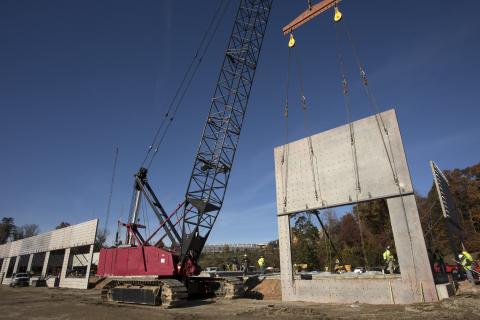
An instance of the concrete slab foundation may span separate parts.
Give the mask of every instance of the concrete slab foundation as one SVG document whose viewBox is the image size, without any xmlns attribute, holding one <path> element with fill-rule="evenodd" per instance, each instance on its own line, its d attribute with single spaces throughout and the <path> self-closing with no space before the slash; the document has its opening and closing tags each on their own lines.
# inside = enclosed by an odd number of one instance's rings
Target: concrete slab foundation
<svg viewBox="0 0 480 320">
<path fill-rule="evenodd" d="M 453 284 L 451 283 L 446 283 L 444 284 L 440 284 L 436 285 L 437 295 L 438 293 L 438 299 L 441 300 L 447 299 L 450 297 L 455 295 L 455 288 Z"/>
</svg>

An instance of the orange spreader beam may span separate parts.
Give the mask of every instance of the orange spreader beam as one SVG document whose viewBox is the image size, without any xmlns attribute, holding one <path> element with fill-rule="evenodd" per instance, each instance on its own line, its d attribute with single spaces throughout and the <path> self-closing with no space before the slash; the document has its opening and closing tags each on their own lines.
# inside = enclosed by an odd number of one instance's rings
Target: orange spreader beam
<svg viewBox="0 0 480 320">
<path fill-rule="evenodd" d="M 312 6 L 311 9 L 308 9 L 301 14 L 282 29 L 284 35 L 286 35 L 309 21 L 320 14 L 339 3 L 342 0 L 324 0 Z"/>
</svg>

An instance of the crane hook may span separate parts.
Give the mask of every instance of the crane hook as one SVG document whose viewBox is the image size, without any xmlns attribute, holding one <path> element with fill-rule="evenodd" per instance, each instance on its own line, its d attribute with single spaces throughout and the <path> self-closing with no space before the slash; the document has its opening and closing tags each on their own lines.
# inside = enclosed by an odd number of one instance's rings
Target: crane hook
<svg viewBox="0 0 480 320">
<path fill-rule="evenodd" d="M 342 18 L 342 14 L 338 8 L 338 7 L 336 4 L 334 7 L 335 14 L 334 12 L 334 22 L 339 22 Z"/>
<path fill-rule="evenodd" d="M 290 37 L 289 39 L 288 46 L 289 48 L 293 48 L 295 45 L 295 38 L 293 37 L 293 33 L 290 33 Z"/>
</svg>

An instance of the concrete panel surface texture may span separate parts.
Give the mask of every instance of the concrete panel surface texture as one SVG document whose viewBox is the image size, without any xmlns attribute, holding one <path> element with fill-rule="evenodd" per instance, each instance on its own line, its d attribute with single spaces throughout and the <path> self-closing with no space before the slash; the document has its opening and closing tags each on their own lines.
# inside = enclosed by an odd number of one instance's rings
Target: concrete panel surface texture
<svg viewBox="0 0 480 320">
<path fill-rule="evenodd" d="M 394 109 L 352 123 L 352 128 L 355 138 L 355 151 L 352 147 L 349 124 L 275 148 L 275 163 L 282 292 L 282 299 L 288 301 L 306 301 L 330 303 L 351 303 L 356 301 L 375 304 L 403 304 L 426 301 L 439 301 L 431 271 L 422 230 L 396 116 Z M 290 215 L 310 209 L 320 209 L 361 202 L 374 199 L 387 199 L 394 240 L 401 271 L 401 279 L 388 277 L 381 279 L 347 279 L 295 280 L 292 265 Z M 314 196 L 317 188 L 319 199 Z M 355 158 L 359 170 L 355 170 Z M 309 137 L 311 141 L 312 153 L 309 145 Z M 289 179 L 284 179 L 287 171 Z"/>
<path fill-rule="evenodd" d="M 390 197 L 413 192 L 412 186 L 396 116 L 395 111 L 392 109 L 377 115 L 352 122 L 352 130 L 354 134 L 360 192 L 357 189 L 357 176 L 353 159 L 350 129 L 349 125 L 342 126 L 275 148 L 275 165 L 277 208 L 279 214 L 288 214 L 309 209 L 326 208 L 344 205 L 354 202 Z M 394 179 L 394 171 L 398 174 L 399 186 Z M 387 130 L 388 136 L 383 128 L 383 124 Z M 318 198 L 314 195 L 317 188 Z M 311 138 L 311 149 L 308 145 Z M 283 205 L 286 196 L 286 206 Z"/>
</svg>

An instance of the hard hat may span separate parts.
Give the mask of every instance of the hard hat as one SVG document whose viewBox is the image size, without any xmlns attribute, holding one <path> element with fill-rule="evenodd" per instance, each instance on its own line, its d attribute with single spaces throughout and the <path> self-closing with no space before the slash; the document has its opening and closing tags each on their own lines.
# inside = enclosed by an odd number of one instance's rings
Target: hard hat
<svg viewBox="0 0 480 320">
<path fill-rule="evenodd" d="M 247 254 L 244 254 L 244 257 L 247 257 Z"/>
<path fill-rule="evenodd" d="M 386 249 L 390 249 L 390 246 L 387 246 Z"/>
<path fill-rule="evenodd" d="M 461 258 L 463 257 L 463 254 L 459 254 L 458 257 Z"/>
</svg>

